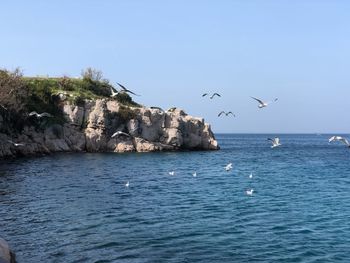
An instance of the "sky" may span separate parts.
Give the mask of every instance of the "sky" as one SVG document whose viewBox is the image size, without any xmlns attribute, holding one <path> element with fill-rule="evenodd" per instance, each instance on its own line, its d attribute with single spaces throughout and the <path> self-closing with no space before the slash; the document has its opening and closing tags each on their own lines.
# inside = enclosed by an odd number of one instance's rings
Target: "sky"
<svg viewBox="0 0 350 263">
<path fill-rule="evenodd" d="M 215 133 L 350 133 L 350 48 L 350 1 L 320 0 L 273 1 L 233 0 L 179 0 L 175 1 L 159 0 L 125 0 L 25 1 L 2 0 L 0 4 L 1 17 L 0 67 L 10 69 L 20 67 L 26 75 L 79 76 L 83 68 L 92 67 L 102 71 L 104 75 L 112 84 L 119 82 L 142 96 L 133 98 L 145 106 L 159 106 L 166 109 L 175 106 L 183 109 L 191 115 L 204 117 Z M 257 104 L 250 96 L 269 101 L 275 98 L 280 99 L 263 109 L 258 109 Z M 200 96 L 206 92 L 219 92 L 223 97 L 211 100 Z M 216 117 L 221 110 L 234 112 L 237 117 Z"/>
</svg>

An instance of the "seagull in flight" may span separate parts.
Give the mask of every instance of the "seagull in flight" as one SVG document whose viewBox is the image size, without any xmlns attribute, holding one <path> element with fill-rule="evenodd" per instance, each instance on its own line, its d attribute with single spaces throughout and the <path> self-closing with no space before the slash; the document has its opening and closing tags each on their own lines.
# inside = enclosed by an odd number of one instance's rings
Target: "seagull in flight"
<svg viewBox="0 0 350 263">
<path fill-rule="evenodd" d="M 254 191 L 254 189 L 249 189 L 251 190 L 246 190 L 246 194 L 252 196 Z"/>
<path fill-rule="evenodd" d="M 273 138 L 275 139 L 268 138 L 267 140 L 271 141 L 272 143 L 271 149 L 272 148 L 273 148 L 277 147 L 281 145 L 280 143 L 280 139 L 277 137 Z"/>
<path fill-rule="evenodd" d="M 170 108 L 166 111 L 170 112 L 174 112 L 177 108 L 175 107 L 171 107 L 173 108 Z"/>
<path fill-rule="evenodd" d="M 121 131 L 118 131 L 116 132 L 110 137 L 113 138 L 117 136 L 125 136 L 130 137 L 130 135 L 126 133 Z"/>
<path fill-rule="evenodd" d="M 23 146 L 25 146 L 25 144 L 21 143 L 16 143 L 10 140 L 7 141 L 12 144 L 16 147 Z"/>
<path fill-rule="evenodd" d="M 339 141 L 345 144 L 349 147 L 350 147 L 350 144 L 348 140 L 347 139 L 340 136 L 332 136 L 329 140 L 329 144 L 330 142 Z"/>
<path fill-rule="evenodd" d="M 271 102 L 265 102 L 260 99 L 254 97 L 250 97 L 253 99 L 259 102 L 259 105 L 258 106 L 260 109 L 268 106 Z M 278 98 L 276 98 L 275 97 L 274 102 L 278 100 Z"/>
<path fill-rule="evenodd" d="M 219 117 L 223 114 L 225 114 L 227 117 L 230 113 L 233 117 L 236 117 L 234 113 L 231 111 L 228 112 L 222 111 L 218 114 L 218 118 Z"/>
<path fill-rule="evenodd" d="M 111 94 L 110 97 L 112 97 L 112 98 L 118 95 L 119 94 L 118 90 L 116 93 L 113 88 L 109 89 L 111 90 Z"/>
<path fill-rule="evenodd" d="M 40 114 L 35 111 L 32 112 L 30 112 L 28 116 L 34 116 L 38 118 L 47 117 L 52 117 L 54 116 L 46 112 L 44 112 Z"/>
<path fill-rule="evenodd" d="M 233 169 L 233 165 L 234 164 L 230 163 L 226 165 L 225 168 L 226 171 L 229 171 Z"/>
<path fill-rule="evenodd" d="M 155 107 L 153 106 L 149 108 L 152 109 L 156 109 L 161 111 L 165 111 L 161 108 L 159 107 Z"/>
<path fill-rule="evenodd" d="M 217 93 L 213 93 L 209 98 L 212 99 L 216 96 L 221 97 L 221 95 Z M 201 96 L 204 97 L 208 95 L 210 94 L 207 93 L 205 93 Z"/>
<path fill-rule="evenodd" d="M 121 91 L 119 92 L 130 93 L 134 95 L 139 96 L 141 96 L 124 87 L 122 84 L 118 83 L 117 84 L 121 87 Z"/>
</svg>

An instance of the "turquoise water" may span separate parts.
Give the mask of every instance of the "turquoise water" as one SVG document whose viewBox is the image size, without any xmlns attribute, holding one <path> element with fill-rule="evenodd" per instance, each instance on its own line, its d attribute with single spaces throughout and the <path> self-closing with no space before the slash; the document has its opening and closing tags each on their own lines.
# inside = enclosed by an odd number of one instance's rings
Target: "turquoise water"
<svg viewBox="0 0 350 263">
<path fill-rule="evenodd" d="M 8 240 L 16 252 L 18 262 L 222 262 L 350 262 L 350 150 L 342 144 L 328 144 L 329 135 L 280 135 L 282 147 L 271 149 L 266 139 L 269 135 L 217 135 L 222 150 L 215 152 L 201 152 L 114 154 L 60 154 L 38 158 L 29 158 L 0 162 L 0 236 Z M 233 162 L 233 170 L 227 173 L 224 168 L 229 162 Z M 253 188 L 253 196 L 246 195 L 245 190 Z M 129 188 L 124 186 L 127 181 L 131 182 Z M 169 171 L 176 171 L 174 176 L 169 175 Z M 195 170 L 198 177 L 191 176 Z M 254 178 L 248 178 L 252 171 Z"/>
</svg>

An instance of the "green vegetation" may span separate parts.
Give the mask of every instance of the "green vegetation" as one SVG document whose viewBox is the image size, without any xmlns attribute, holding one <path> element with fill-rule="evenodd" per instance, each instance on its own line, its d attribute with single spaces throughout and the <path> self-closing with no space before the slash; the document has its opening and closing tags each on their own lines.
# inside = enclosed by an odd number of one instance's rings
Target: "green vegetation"
<svg viewBox="0 0 350 263">
<path fill-rule="evenodd" d="M 102 73 L 99 71 L 88 67 L 82 74 L 82 78 L 70 78 L 66 76 L 60 77 L 24 77 L 19 69 L 12 72 L 7 70 L 0 70 L 0 104 L 10 110 L 17 119 L 23 119 L 19 116 L 26 116 L 30 111 L 47 112 L 55 116 L 53 118 L 49 118 L 38 123 L 38 128 L 54 123 L 63 123 L 64 120 L 60 105 L 62 101 L 62 97 L 74 104 L 79 106 L 83 106 L 86 100 L 92 100 L 102 98 L 108 98 L 116 100 L 123 105 L 120 115 L 125 120 L 132 118 L 135 114 L 126 106 L 137 107 L 141 107 L 126 93 L 121 93 L 113 98 L 110 98 L 112 86 L 108 80 L 102 78 Z"/>
</svg>

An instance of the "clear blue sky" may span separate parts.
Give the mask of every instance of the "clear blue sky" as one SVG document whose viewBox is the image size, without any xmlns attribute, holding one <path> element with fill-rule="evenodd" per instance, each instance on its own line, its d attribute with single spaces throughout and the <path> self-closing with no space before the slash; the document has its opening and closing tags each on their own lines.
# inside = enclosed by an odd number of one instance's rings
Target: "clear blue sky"
<svg viewBox="0 0 350 263">
<path fill-rule="evenodd" d="M 0 67 L 11 69 L 20 66 L 26 75 L 62 75 L 79 76 L 82 69 L 90 66 L 102 70 L 105 77 L 114 82 L 120 82 L 143 96 L 136 98 L 143 105 L 164 107 L 179 106 L 191 115 L 202 116 L 212 124 L 214 132 L 275 132 L 279 133 L 294 132 L 350 132 L 350 31 L 350 1 L 282 1 L 213 1 L 159 1 L 124 0 L 120 1 L 89 1 L 85 0 L 65 1 L 0 1 L 1 16 Z M 254 96 L 268 100 L 278 97 L 279 101 L 261 111 L 249 96 Z M 222 110 L 233 110 L 238 118 L 217 119 L 217 113 Z M 202 92 L 219 92 L 224 96 L 218 100 L 201 99 Z"/>
</svg>

